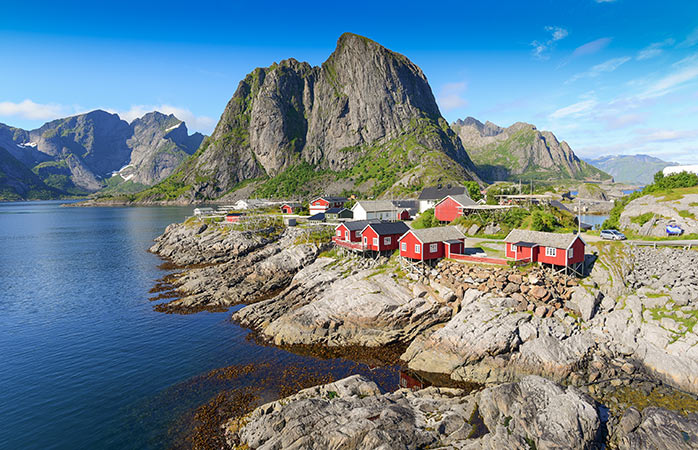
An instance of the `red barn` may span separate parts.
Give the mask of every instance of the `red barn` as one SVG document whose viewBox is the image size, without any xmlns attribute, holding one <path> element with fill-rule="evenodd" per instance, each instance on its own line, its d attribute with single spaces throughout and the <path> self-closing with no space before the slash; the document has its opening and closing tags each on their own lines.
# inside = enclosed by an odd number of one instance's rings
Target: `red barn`
<svg viewBox="0 0 698 450">
<path fill-rule="evenodd" d="M 341 197 L 337 197 L 323 196 L 325 197 L 320 197 L 310 202 L 309 209 L 310 214 L 313 215 L 319 213 L 323 213 L 327 210 L 331 208 L 342 208 L 348 199 Z"/>
<path fill-rule="evenodd" d="M 435 206 L 435 210 L 434 212 L 436 219 L 442 222 L 450 222 L 463 215 L 463 207 L 475 205 L 477 204 L 471 199 L 467 193 L 457 195 L 450 195 L 438 202 Z"/>
<path fill-rule="evenodd" d="M 398 248 L 398 239 L 411 229 L 403 222 L 382 222 L 369 224 L 361 231 L 362 242 L 366 250 L 377 251 L 391 251 Z"/>
<path fill-rule="evenodd" d="M 445 257 L 449 257 L 451 253 L 462 252 L 464 246 L 465 236 L 456 226 L 447 226 L 407 231 L 399 240 L 400 244 L 400 255 L 406 258 L 425 261 L 437 259 Z"/>
<path fill-rule="evenodd" d="M 283 205 L 282 204 L 281 210 L 283 214 L 297 214 L 298 212 L 301 208 L 301 204 L 299 203 L 287 203 Z"/>
<path fill-rule="evenodd" d="M 554 233 L 515 229 L 511 231 L 505 239 L 506 247 L 506 256 L 518 261 L 528 261 L 554 265 L 567 268 L 572 267 L 574 271 L 578 271 L 578 267 L 584 263 L 585 257 L 585 243 L 579 234 L 570 234 Z"/>
</svg>

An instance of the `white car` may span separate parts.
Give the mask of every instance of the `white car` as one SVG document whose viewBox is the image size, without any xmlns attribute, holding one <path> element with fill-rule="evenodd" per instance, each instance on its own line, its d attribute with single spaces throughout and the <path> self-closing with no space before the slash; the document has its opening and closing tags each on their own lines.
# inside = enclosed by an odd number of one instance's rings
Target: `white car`
<svg viewBox="0 0 698 450">
<path fill-rule="evenodd" d="M 625 240 L 626 236 L 622 233 L 616 230 L 602 230 L 600 233 L 600 237 L 605 240 Z"/>
</svg>

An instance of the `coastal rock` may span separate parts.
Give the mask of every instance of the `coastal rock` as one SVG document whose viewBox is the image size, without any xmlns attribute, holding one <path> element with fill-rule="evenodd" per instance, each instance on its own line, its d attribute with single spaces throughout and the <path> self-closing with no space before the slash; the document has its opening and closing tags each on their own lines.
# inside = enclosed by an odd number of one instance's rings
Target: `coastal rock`
<svg viewBox="0 0 698 450">
<path fill-rule="evenodd" d="M 539 449 L 566 448 L 591 448 L 597 441 L 600 420 L 592 402 L 572 388 L 565 389 L 541 378 L 529 377 L 519 383 L 491 388 L 469 396 L 464 390 L 432 387 L 416 391 L 404 389 L 381 395 L 375 384 L 357 374 L 336 382 L 304 390 L 292 396 L 258 407 L 242 421 L 231 419 L 225 426 L 228 445 L 245 445 L 253 449 L 310 448 L 392 449 L 425 448 L 437 445 L 449 448 L 473 449 L 528 448 L 532 445 Z"/>
<path fill-rule="evenodd" d="M 698 414 L 692 413 L 685 416 L 662 408 L 648 407 L 640 413 L 634 409 L 629 409 L 622 417 L 617 435 L 612 437 L 617 443 L 617 448 L 621 450 L 646 450 L 662 448 L 668 450 L 685 450 L 698 448 Z"/>
</svg>

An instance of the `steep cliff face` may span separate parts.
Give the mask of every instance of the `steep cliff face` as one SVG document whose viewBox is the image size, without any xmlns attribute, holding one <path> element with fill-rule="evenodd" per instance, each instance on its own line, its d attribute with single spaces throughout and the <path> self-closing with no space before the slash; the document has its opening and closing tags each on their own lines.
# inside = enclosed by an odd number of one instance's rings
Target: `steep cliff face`
<svg viewBox="0 0 698 450">
<path fill-rule="evenodd" d="M 152 190 L 150 199 L 158 199 L 168 187 L 174 189 L 181 200 L 218 198 L 242 181 L 255 178 L 275 177 L 292 168 L 301 165 L 333 178 L 339 176 L 359 189 L 376 186 L 375 179 L 356 182 L 358 175 L 352 172 L 356 166 L 371 159 L 385 159 L 389 153 L 392 160 L 389 170 L 382 171 L 381 189 L 402 183 L 404 189 L 445 177 L 456 180 L 477 179 L 473 165 L 457 137 L 441 116 L 428 83 L 422 71 L 404 56 L 391 51 L 364 37 L 346 33 L 339 38 L 337 48 L 319 68 L 290 58 L 266 68 L 257 68 L 242 80 L 222 115 L 214 133 L 204 142 L 195 156 L 160 187 Z M 172 199 L 171 189 L 166 194 Z"/>
<path fill-rule="evenodd" d="M 56 198 L 62 194 L 47 186 L 31 171 L 4 148 L 0 146 L 0 201 L 48 199 Z"/>
<path fill-rule="evenodd" d="M 130 181 L 128 189 L 141 189 L 154 184 L 169 176 L 187 157 L 195 152 L 204 138 L 199 132 L 189 136 L 185 123 L 171 115 L 165 115 L 158 112 L 149 113 L 129 124 L 117 115 L 97 110 L 88 113 L 52 121 L 35 130 L 27 131 L 0 124 L 0 144 L 17 160 L 37 175 L 49 186 L 66 194 L 77 195 L 98 191 L 108 185 L 111 190 L 123 188 L 126 181 Z"/>
<path fill-rule="evenodd" d="M 476 164 L 481 175 L 489 181 L 520 179 L 554 180 L 563 179 L 595 180 L 610 179 L 609 175 L 581 160 L 577 157 L 567 143 L 558 141 L 554 134 L 548 131 L 539 131 L 534 125 L 518 122 L 506 129 L 489 122 L 483 123 L 469 116 L 464 120 L 459 120 L 452 124 L 452 128 L 456 131 L 462 143 Z"/>
</svg>

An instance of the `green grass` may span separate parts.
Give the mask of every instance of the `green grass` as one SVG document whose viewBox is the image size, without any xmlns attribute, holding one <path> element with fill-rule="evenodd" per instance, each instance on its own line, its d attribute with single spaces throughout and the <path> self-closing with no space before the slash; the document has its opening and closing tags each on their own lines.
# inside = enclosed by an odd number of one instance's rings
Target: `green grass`
<svg viewBox="0 0 698 450">
<path fill-rule="evenodd" d="M 651 212 L 647 212 L 638 216 L 633 217 L 630 219 L 632 223 L 642 226 L 643 225 L 652 219 L 655 215 L 655 214 Z"/>
<path fill-rule="evenodd" d="M 681 210 L 677 213 L 683 218 L 689 218 L 695 220 L 696 220 L 695 214 L 687 210 Z"/>
</svg>

